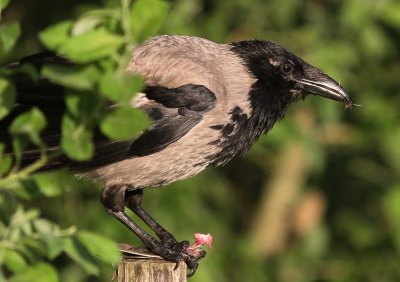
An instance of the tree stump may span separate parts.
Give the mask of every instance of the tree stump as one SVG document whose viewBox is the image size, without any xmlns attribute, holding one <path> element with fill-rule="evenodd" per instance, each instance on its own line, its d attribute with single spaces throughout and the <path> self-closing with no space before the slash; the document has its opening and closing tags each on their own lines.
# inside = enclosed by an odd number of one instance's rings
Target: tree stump
<svg viewBox="0 0 400 282">
<path fill-rule="evenodd" d="M 174 271 L 175 263 L 163 260 L 161 257 L 149 253 L 147 249 L 129 246 L 121 243 L 120 248 L 123 253 L 123 255 L 119 264 L 117 274 L 118 278 L 118 282 L 187 282 L 186 274 L 187 268 L 185 263 L 181 261 L 178 268 Z"/>
</svg>

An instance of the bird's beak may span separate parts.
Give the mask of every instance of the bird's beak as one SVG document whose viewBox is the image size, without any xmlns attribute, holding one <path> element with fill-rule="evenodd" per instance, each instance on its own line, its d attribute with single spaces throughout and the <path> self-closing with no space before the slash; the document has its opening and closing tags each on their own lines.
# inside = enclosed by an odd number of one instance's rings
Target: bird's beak
<svg viewBox="0 0 400 282">
<path fill-rule="evenodd" d="M 295 81 L 298 83 L 297 87 L 311 94 L 316 95 L 322 96 L 330 99 L 340 101 L 345 103 L 346 107 L 350 107 L 354 105 L 346 90 L 340 86 L 340 84 L 331 78 L 323 72 L 317 71 L 319 72 L 313 72 L 313 74 L 306 77 L 301 78 Z"/>
</svg>

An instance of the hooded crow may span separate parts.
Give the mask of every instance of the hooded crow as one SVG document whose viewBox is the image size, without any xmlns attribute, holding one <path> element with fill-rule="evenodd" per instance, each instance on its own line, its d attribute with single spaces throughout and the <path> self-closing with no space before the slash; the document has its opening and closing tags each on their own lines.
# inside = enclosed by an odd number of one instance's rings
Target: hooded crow
<svg viewBox="0 0 400 282">
<path fill-rule="evenodd" d="M 270 41 L 256 40 L 219 44 L 198 37 L 165 35 L 152 38 L 134 49 L 127 71 L 144 77 L 145 87 L 132 102 L 132 106 L 142 109 L 155 121 L 136 140 L 116 142 L 102 138 L 96 139 L 96 153 L 92 160 L 83 164 L 69 161 L 64 157 L 49 164 L 49 168 L 67 165 L 82 175 L 101 181 L 104 185 L 100 199 L 106 210 L 136 234 L 151 251 L 167 260 L 178 262 L 183 259 L 193 274 L 205 252 L 189 253 L 187 241 L 179 242 L 153 219 L 141 206 L 143 189 L 164 185 L 196 175 L 207 167 L 217 167 L 225 164 L 237 156 L 243 156 L 263 133 L 267 133 L 284 114 L 291 103 L 302 99 L 311 94 L 342 102 L 348 107 L 354 105 L 346 91 L 335 81 L 322 71 L 312 66 L 279 45 Z M 46 93 L 36 86 L 35 92 L 25 85 L 17 89 L 22 93 L 18 99 L 19 107 L 35 104 L 40 105 L 49 116 L 60 111 L 46 110 L 46 103 L 52 103 L 51 107 L 63 104 L 56 101 L 50 102 L 42 97 L 34 98 L 37 93 Z M 143 220 L 157 235 L 158 240 L 138 226 L 125 212 L 126 206 Z M 42 88 L 57 90 L 57 86 L 48 81 Z M 32 57 L 26 61 L 51 60 L 43 57 Z M 68 64 L 62 58 L 54 57 L 55 63 Z M 50 135 L 54 143 L 54 128 L 53 128 Z M 46 134 L 46 130 L 42 135 L 46 143 Z"/>
</svg>

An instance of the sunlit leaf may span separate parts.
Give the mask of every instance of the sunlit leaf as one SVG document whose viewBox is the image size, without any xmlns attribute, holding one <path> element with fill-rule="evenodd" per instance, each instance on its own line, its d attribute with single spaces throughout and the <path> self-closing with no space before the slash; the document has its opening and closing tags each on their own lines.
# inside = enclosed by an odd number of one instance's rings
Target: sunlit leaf
<svg viewBox="0 0 400 282">
<path fill-rule="evenodd" d="M 7 7 L 9 4 L 10 0 L 1 0 L 0 3 L 0 12 L 6 8 L 7 8 Z"/>
<path fill-rule="evenodd" d="M 3 50 L 6 52 L 10 51 L 14 46 L 21 33 L 20 25 L 16 22 L 11 22 L 13 23 L 8 23 L 0 25 L 0 37 L 2 45 Z"/>
<path fill-rule="evenodd" d="M 4 186 L 9 190 L 11 190 L 19 197 L 25 199 L 29 199 L 43 197 L 53 197 L 59 195 L 66 190 L 70 182 L 69 176 L 65 175 L 63 171 L 52 171 L 48 172 L 41 172 L 20 180 L 18 181 L 14 181 Z"/>
<path fill-rule="evenodd" d="M 0 143 L 0 177 L 5 174 L 10 170 L 12 163 L 12 157 L 8 155 L 5 155 L 4 152 L 6 147 L 4 143 Z"/>
<path fill-rule="evenodd" d="M 111 33 L 104 29 L 96 29 L 98 30 L 93 30 L 80 35 L 69 38 L 59 49 L 59 52 L 69 58 L 77 62 L 84 63 L 99 59 L 117 52 L 118 48 L 123 44 L 123 37 L 115 34 Z"/>
<path fill-rule="evenodd" d="M 75 160 L 81 161 L 90 159 L 93 155 L 94 151 L 94 146 L 92 140 L 92 135 L 91 131 L 86 128 L 83 124 L 77 124 L 75 120 L 69 115 L 64 115 L 62 122 L 62 136 L 61 145 L 63 150 L 67 155 L 69 157 Z"/>
<path fill-rule="evenodd" d="M 91 10 L 81 16 L 76 22 L 73 27 L 71 32 L 74 36 L 82 34 L 87 32 L 102 24 L 111 18 L 119 21 L 120 13 L 118 9 L 105 9 L 99 9 Z"/>
<path fill-rule="evenodd" d="M 9 131 L 13 138 L 12 141 L 14 152 L 16 155 L 18 161 L 21 156 L 23 149 L 28 145 L 29 141 L 38 146 L 42 148 L 44 146 L 40 137 L 39 134 L 44 128 L 46 125 L 46 121 L 45 117 L 41 111 L 36 108 L 32 108 L 31 110 L 21 114 L 16 118 L 14 119 L 9 128 Z"/>
<path fill-rule="evenodd" d="M 93 89 L 94 86 L 99 77 L 99 70 L 93 65 L 88 66 L 83 68 L 67 66 L 55 65 L 45 65 L 42 70 L 42 75 L 61 85 L 74 89 L 81 90 L 88 90 Z"/>
<path fill-rule="evenodd" d="M 69 184 L 73 183 L 72 176 L 68 174 L 65 170 L 59 170 L 55 171 L 42 172 L 37 173 L 32 176 L 32 180 L 34 181 L 37 186 L 39 190 L 43 195 L 48 197 L 52 197 L 60 195 L 64 192 L 69 188 Z"/>
<path fill-rule="evenodd" d="M 381 20 L 382 20 L 395 28 L 399 30 L 400 28 L 400 3 L 394 1 L 389 5 L 387 5 L 383 7 L 381 15 Z"/>
<path fill-rule="evenodd" d="M 55 282 L 59 281 L 58 275 L 54 267 L 49 264 L 45 263 L 38 263 L 26 269 L 25 269 L 11 278 L 10 278 L 9 282 L 24 282 L 28 281 L 43 282 Z"/>
<path fill-rule="evenodd" d="M 103 75 L 99 86 L 100 92 L 104 97 L 109 99 L 119 104 L 130 104 L 132 99 L 134 95 L 140 91 L 143 85 L 143 78 L 138 76 L 125 76 L 121 77 L 117 76 L 114 72 L 110 71 Z"/>
<path fill-rule="evenodd" d="M 147 116 L 142 112 L 136 109 L 130 108 L 119 108 L 110 112 L 104 119 L 101 123 L 100 128 L 103 133 L 110 138 L 115 139 L 130 139 L 134 137 L 145 128 L 149 124 Z"/>
<path fill-rule="evenodd" d="M 4 250 L 4 263 L 5 265 L 11 272 L 16 273 L 20 272 L 27 266 L 27 262 L 26 261 L 21 254 L 15 251 L 11 250 Z"/>
<path fill-rule="evenodd" d="M 10 126 L 9 130 L 12 135 L 26 135 L 30 137 L 31 141 L 38 145 L 39 141 L 39 133 L 45 128 L 46 124 L 46 119 L 42 112 L 37 108 L 32 108 L 31 110 L 20 115 L 14 120 Z"/>
<path fill-rule="evenodd" d="M 100 17 L 87 16 L 82 18 L 81 18 L 74 24 L 71 34 L 75 36 L 80 35 L 92 30 L 101 23 L 103 19 Z"/>
<path fill-rule="evenodd" d="M 11 82 L 5 79 L 0 77 L 0 120 L 6 116 L 9 112 L 13 106 L 15 102 L 15 88 Z"/>
<path fill-rule="evenodd" d="M 41 235 L 41 239 L 44 243 L 46 247 L 47 251 L 47 257 L 50 259 L 54 259 L 62 253 L 64 249 L 64 238 L 62 237 L 47 235 Z"/>
<path fill-rule="evenodd" d="M 74 259 L 73 260 L 84 268 L 88 274 L 98 275 L 99 273 L 99 269 L 96 262 L 94 258 L 90 253 L 84 244 L 76 238 L 72 237 L 69 237 L 64 239 L 64 250 L 70 258 Z"/>
<path fill-rule="evenodd" d="M 43 147 L 43 144 L 39 134 L 44 128 L 46 125 L 46 121 L 45 117 L 40 110 L 36 108 L 32 108 L 31 110 L 20 115 L 14 119 L 9 128 L 9 131 L 13 138 L 12 142 L 15 154 L 16 154 L 17 160 L 19 160 L 21 156 L 23 149 L 28 145 L 29 141 L 40 147 Z"/>
<path fill-rule="evenodd" d="M 68 109 L 68 113 L 72 115 L 76 119 L 77 123 L 79 121 L 87 126 L 91 126 L 95 124 L 95 122 L 103 117 L 104 112 L 106 109 L 106 104 L 104 100 L 100 97 L 92 92 L 86 91 L 78 91 L 68 90 L 66 94 L 65 101 Z"/>
<path fill-rule="evenodd" d="M 63 251 L 64 245 L 64 238 L 58 236 L 60 229 L 57 225 L 45 219 L 39 218 L 32 223 L 35 229 L 39 234 L 41 241 L 43 241 L 46 246 L 47 250 L 47 256 L 51 259 L 53 259 L 59 255 Z"/>
<path fill-rule="evenodd" d="M 131 26 L 134 36 L 138 42 L 142 42 L 147 38 L 154 35 L 159 31 L 167 16 L 170 8 L 170 4 L 168 2 L 160 0 L 138 0 L 134 2 L 131 12 Z M 148 8 L 151 7 L 151 9 Z"/>
<path fill-rule="evenodd" d="M 106 238 L 96 234 L 87 232 L 79 232 L 77 237 L 93 256 L 100 259 L 105 262 L 112 264 L 116 264 L 120 257 L 120 253 L 119 249 L 116 244 L 116 243 Z"/>
<path fill-rule="evenodd" d="M 61 46 L 66 42 L 69 37 L 69 32 L 72 26 L 73 22 L 74 21 L 68 20 L 57 23 L 43 31 L 39 34 L 39 37 L 43 44 L 48 48 L 52 50 L 55 50 Z"/>
</svg>

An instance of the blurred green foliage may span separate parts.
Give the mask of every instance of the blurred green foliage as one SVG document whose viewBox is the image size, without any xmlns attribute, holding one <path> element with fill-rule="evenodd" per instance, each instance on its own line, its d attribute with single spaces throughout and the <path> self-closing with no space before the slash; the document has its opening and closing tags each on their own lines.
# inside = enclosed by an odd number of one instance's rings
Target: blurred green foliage
<svg viewBox="0 0 400 282">
<path fill-rule="evenodd" d="M 397 0 L 328 0 L 324 1 L 314 0 L 245 0 L 217 1 L 203 0 L 135 1 L 132 8 L 128 0 L 42 1 L 40 6 L 32 1 L 14 0 L 2 14 L 0 28 L 0 61 L 3 65 L 23 56 L 41 51 L 46 47 L 78 61 L 76 69 L 68 70 L 53 66 L 44 67 L 41 74 L 69 88 L 67 99 L 68 110 L 63 122 L 63 149 L 73 159 L 88 159 L 91 155 L 91 131 L 97 123 L 103 132 L 112 138 L 130 138 L 140 130 L 143 118 L 137 111 L 129 109 L 127 103 L 134 91 L 127 93 L 124 89 L 141 89 L 141 80 L 123 75 L 128 56 L 128 50 L 135 44 L 156 33 L 185 34 L 200 36 L 219 42 L 256 38 L 274 40 L 314 65 L 323 69 L 342 84 L 361 107 L 345 111 L 341 104 L 315 97 L 292 106 L 283 121 L 257 143 L 246 158 L 236 161 L 221 169 L 211 169 L 191 179 L 174 184 L 167 189 L 153 189 L 145 192 L 144 205 L 154 217 L 181 240 L 190 238 L 195 231 L 214 234 L 214 245 L 191 281 L 396 281 L 400 280 L 400 116 L 400 6 Z M 50 157 L 45 155 L 37 165 L 27 170 L 13 168 L 9 156 L 2 155 L 3 147 L 0 143 L 0 217 L 0 261 L 3 279 L 13 276 L 12 281 L 41 281 L 36 277 L 48 277 L 48 281 L 108 281 L 118 255 L 110 240 L 141 244 L 127 229 L 106 214 L 98 201 L 99 189 L 88 183 L 71 179 L 66 171 L 30 175 Z M 39 112 L 32 110 L 21 128 L 17 119 L 13 125 L 14 145 L 17 152 L 28 140 L 42 147 L 39 132 L 45 124 Z M 0 119 L 6 115 L 14 101 L 14 88 L 3 72 L 0 81 Z M 104 102 L 107 98 L 122 104 L 119 111 L 106 112 Z M 127 118 L 137 120 L 137 124 L 126 123 Z M 20 175 L 6 182 L 9 175 Z"/>
</svg>

